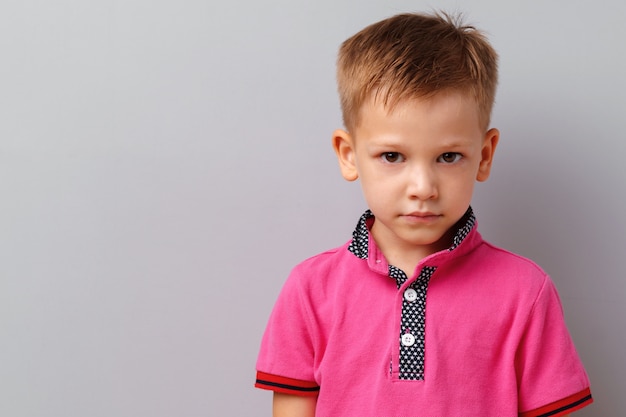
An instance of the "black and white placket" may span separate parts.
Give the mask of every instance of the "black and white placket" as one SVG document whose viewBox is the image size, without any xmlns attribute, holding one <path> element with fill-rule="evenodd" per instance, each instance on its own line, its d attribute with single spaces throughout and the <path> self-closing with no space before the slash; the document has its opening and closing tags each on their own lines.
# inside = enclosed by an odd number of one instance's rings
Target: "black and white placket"
<svg viewBox="0 0 626 417">
<path fill-rule="evenodd" d="M 426 303 L 428 286 L 431 278 L 436 269 L 436 266 L 423 266 L 418 277 L 404 289 L 402 296 L 402 308 L 400 320 L 399 349 L 399 380 L 424 380 L 426 325 Z M 348 249 L 356 256 L 362 259 L 368 259 L 368 243 L 369 233 L 367 225 L 372 221 L 373 214 L 368 210 L 361 217 L 353 234 L 353 238 Z M 472 229 L 475 223 L 475 217 L 470 207 L 464 217 L 460 227 L 454 237 L 452 246 L 447 250 L 451 251 L 458 247 Z M 389 265 L 389 276 L 395 280 L 398 291 L 402 288 L 408 279 L 404 271 L 392 265 Z"/>
<path fill-rule="evenodd" d="M 426 298 L 429 280 L 437 268 L 427 266 L 422 268 L 419 276 L 403 291 L 401 322 L 399 339 L 400 343 L 399 362 L 399 379 L 408 380 L 424 380 L 425 339 Z M 400 289 L 407 280 L 407 275 L 399 268 L 389 265 L 389 275 L 396 280 L 397 289 Z"/>
</svg>

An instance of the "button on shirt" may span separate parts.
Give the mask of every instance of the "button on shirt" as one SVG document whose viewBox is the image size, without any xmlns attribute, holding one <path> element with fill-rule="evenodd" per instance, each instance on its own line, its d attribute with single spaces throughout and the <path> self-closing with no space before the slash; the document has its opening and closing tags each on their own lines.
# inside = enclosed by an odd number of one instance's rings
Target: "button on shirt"
<svg viewBox="0 0 626 417">
<path fill-rule="evenodd" d="M 417 300 L 417 291 L 412 288 L 408 288 L 410 289 L 405 290 L 404 295 L 404 299 L 409 302 L 413 302 Z"/>
</svg>

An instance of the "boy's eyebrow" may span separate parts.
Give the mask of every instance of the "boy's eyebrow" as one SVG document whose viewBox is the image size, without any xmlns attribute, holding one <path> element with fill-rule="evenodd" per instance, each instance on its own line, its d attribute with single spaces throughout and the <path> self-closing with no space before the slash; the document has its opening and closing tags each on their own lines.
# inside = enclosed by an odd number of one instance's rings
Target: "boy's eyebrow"
<svg viewBox="0 0 626 417">
<path fill-rule="evenodd" d="M 442 141 L 440 145 L 440 147 L 447 148 L 460 148 L 465 147 L 471 144 L 471 140 L 455 140 L 453 141 Z"/>
<path fill-rule="evenodd" d="M 468 135 L 455 135 L 440 139 L 441 146 L 450 147 L 461 147 L 473 144 L 476 139 L 475 137 Z"/>
<path fill-rule="evenodd" d="M 406 142 L 406 138 L 399 136 L 395 136 L 389 133 L 381 135 L 368 135 L 367 142 L 374 146 L 401 146 Z M 358 142 L 358 138 L 356 141 Z"/>
<path fill-rule="evenodd" d="M 379 147 L 398 147 L 404 145 L 403 141 L 399 140 L 379 139 L 381 140 L 374 140 L 370 142 L 372 146 Z"/>
<path fill-rule="evenodd" d="M 374 150 L 379 151 L 385 151 L 389 150 L 394 151 L 400 151 L 408 146 L 401 141 L 397 141 L 379 140 L 381 141 L 370 142 L 367 147 Z"/>
</svg>

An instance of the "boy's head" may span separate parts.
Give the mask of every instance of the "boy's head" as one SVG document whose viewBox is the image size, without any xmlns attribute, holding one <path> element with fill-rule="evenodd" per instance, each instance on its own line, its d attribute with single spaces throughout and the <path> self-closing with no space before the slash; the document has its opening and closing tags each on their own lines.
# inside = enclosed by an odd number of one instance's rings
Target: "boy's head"
<svg viewBox="0 0 626 417">
<path fill-rule="evenodd" d="M 426 15 L 420 14 L 401 14 L 368 26 L 344 42 L 339 51 L 337 74 L 338 87 L 345 126 L 351 132 L 360 121 L 360 114 L 363 104 L 369 100 L 380 101 L 391 111 L 397 103 L 407 99 L 428 98 L 442 91 L 456 91 L 468 94 L 478 103 L 481 126 L 488 127 L 497 84 L 497 54 L 482 34 L 471 26 L 466 26 L 445 14 Z"/>
<path fill-rule="evenodd" d="M 365 199 L 376 220 L 369 230 L 388 261 L 410 274 L 415 266 L 410 263 L 448 247 L 455 232 L 455 226 L 467 211 L 472 197 L 475 181 L 485 181 L 489 176 L 494 153 L 499 137 L 498 129 L 487 129 L 496 86 L 496 54 L 483 37 L 473 28 L 457 26 L 444 16 L 399 15 L 367 27 L 345 42 L 340 49 L 338 75 L 339 89 L 347 131 L 338 129 L 333 136 L 333 143 L 343 177 L 350 181 L 360 179 Z"/>
</svg>

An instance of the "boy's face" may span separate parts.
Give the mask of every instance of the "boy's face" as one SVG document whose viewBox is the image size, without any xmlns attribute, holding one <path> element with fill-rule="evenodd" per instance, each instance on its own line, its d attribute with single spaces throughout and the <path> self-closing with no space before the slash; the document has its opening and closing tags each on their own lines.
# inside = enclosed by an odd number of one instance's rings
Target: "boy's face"
<svg viewBox="0 0 626 417">
<path fill-rule="evenodd" d="M 359 124 L 351 134 L 341 130 L 335 132 L 333 142 L 344 178 L 350 181 L 360 179 L 366 202 L 376 217 L 371 233 L 387 258 L 401 257 L 409 254 L 421 258 L 451 246 L 452 228 L 467 210 L 471 200 L 475 181 L 485 181 L 489 176 L 492 159 L 499 136 L 496 128 L 485 132 L 480 124 L 477 103 L 461 92 L 439 93 L 428 100 L 415 99 L 399 103 L 390 114 L 382 104 L 369 100 L 361 110 Z"/>
</svg>

